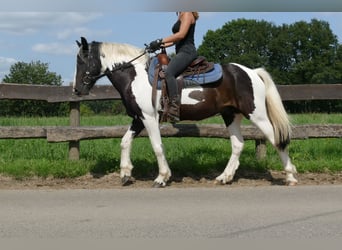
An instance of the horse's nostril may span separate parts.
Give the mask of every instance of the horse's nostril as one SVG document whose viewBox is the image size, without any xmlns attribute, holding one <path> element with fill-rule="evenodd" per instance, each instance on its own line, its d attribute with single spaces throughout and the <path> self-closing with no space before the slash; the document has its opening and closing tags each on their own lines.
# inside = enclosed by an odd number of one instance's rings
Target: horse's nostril
<svg viewBox="0 0 342 250">
<path fill-rule="evenodd" d="M 79 95 L 80 93 L 75 87 L 73 90 L 73 94 L 75 95 Z"/>
</svg>

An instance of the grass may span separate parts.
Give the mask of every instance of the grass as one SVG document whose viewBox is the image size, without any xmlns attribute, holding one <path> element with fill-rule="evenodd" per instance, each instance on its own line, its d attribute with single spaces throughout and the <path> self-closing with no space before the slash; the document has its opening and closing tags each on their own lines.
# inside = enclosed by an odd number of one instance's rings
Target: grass
<svg viewBox="0 0 342 250">
<path fill-rule="evenodd" d="M 81 141 L 81 161 L 68 161 L 68 143 L 49 143 L 44 139 L 2 139 L 0 143 L 0 173 L 20 179 L 36 176 L 42 177 L 71 178 L 83 175 L 87 173 L 104 174 L 110 173 L 118 170 L 120 161 L 120 139 L 102 139 Z M 172 171 L 175 176 L 190 176 L 196 178 L 216 175 L 223 171 L 231 154 L 230 142 L 224 139 L 202 138 L 163 138 L 167 158 Z M 299 172 L 333 172 L 342 171 L 341 151 L 342 141 L 339 137 L 332 139 L 320 139 L 298 140 L 292 141 L 289 148 L 291 157 Z M 148 138 L 135 138 L 132 150 L 132 161 L 135 166 L 134 175 L 138 178 L 154 178 L 158 172 L 156 159 L 149 142 Z M 266 159 L 258 162 L 255 157 L 255 148 L 254 141 L 247 141 L 240 159 L 240 170 L 263 172 L 269 170 L 279 170 L 283 168 L 276 152 L 269 144 Z M 21 118 L 0 117 L 0 126 L 45 126 L 68 125 L 69 121 L 68 117 L 36 118 Z M 315 124 L 342 124 L 342 114 L 305 114 L 303 115 L 291 115 L 293 124 L 304 124 L 308 123 Z M 131 120 L 128 116 L 84 116 L 81 120 L 81 125 L 102 126 L 129 124 Z M 200 123 L 222 123 L 222 118 L 214 117 Z M 248 120 L 243 123 L 248 124 Z"/>
</svg>

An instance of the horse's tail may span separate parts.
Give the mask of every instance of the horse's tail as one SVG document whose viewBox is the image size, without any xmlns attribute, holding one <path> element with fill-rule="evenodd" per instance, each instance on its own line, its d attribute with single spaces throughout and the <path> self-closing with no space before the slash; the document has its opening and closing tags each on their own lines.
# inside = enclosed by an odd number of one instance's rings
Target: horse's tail
<svg viewBox="0 0 342 250">
<path fill-rule="evenodd" d="M 273 126 L 275 138 L 275 144 L 278 148 L 283 149 L 290 143 L 291 129 L 291 124 L 288 116 L 283 105 L 281 98 L 275 84 L 270 75 L 264 68 L 259 68 L 254 70 L 263 81 L 265 85 L 266 89 L 266 106 L 268 115 L 271 122 Z"/>
</svg>

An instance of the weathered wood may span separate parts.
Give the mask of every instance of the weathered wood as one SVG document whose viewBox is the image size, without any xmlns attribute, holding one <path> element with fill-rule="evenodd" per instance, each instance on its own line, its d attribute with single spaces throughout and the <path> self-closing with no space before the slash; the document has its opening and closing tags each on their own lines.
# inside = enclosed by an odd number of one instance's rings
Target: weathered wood
<svg viewBox="0 0 342 250">
<path fill-rule="evenodd" d="M 121 126 L 91 127 L 82 126 L 80 127 L 66 127 L 68 126 L 63 127 L 47 128 L 47 140 L 50 142 L 56 142 L 77 141 L 89 139 L 96 139 L 117 138 L 121 138 L 130 126 Z"/>
<path fill-rule="evenodd" d="M 61 142 L 82 140 L 91 139 L 121 138 L 130 126 L 119 126 L 87 127 L 83 126 L 81 127 L 51 127 L 47 128 L 47 140 L 50 142 Z M 164 125 L 160 126 L 162 137 L 196 137 L 219 138 L 229 138 L 229 133 L 224 125 L 213 124 L 203 125 L 180 124 L 176 125 Z M 342 138 L 342 125 L 336 124 L 331 124 L 329 125 L 298 125 L 293 127 L 293 134 L 292 139 L 324 138 Z M 255 127 L 251 125 L 252 126 L 242 126 L 241 130 L 245 140 L 263 140 L 265 139 L 262 133 Z M 140 136 L 146 137 L 148 135 L 144 129 Z"/>
<path fill-rule="evenodd" d="M 95 85 L 89 96 L 78 97 L 72 94 L 72 86 L 59 86 L 37 85 L 15 84 L 9 84 L 0 84 L 0 99 L 12 99 L 35 100 L 44 100 L 50 102 L 75 102 L 87 100 L 107 100 L 120 99 L 119 93 L 110 85 Z M 342 84 L 302 84 L 300 85 L 277 85 L 277 87 L 281 96 L 283 101 L 298 100 L 327 100 L 342 99 Z"/>
<path fill-rule="evenodd" d="M 293 128 L 292 135 L 292 139 L 300 139 L 319 138 L 342 138 L 342 124 L 323 124 L 325 125 L 317 124 L 311 124 L 307 125 L 295 125 Z"/>
<path fill-rule="evenodd" d="M 80 102 L 70 102 L 70 113 L 69 122 L 70 126 L 75 127 L 81 126 L 80 125 Z M 72 160 L 78 160 L 80 156 L 80 143 L 77 139 L 77 141 L 70 141 L 69 144 L 69 159 Z"/>
<path fill-rule="evenodd" d="M 50 142 L 63 142 L 93 139 L 121 138 L 130 126 L 82 126 L 78 127 L 70 126 L 53 126 L 37 127 L 15 126 L 11 127 L 7 126 L 0 126 L 0 139 L 7 139 L 11 138 L 15 139 L 26 138 L 46 138 Z M 224 125 L 212 124 L 195 125 L 189 124 L 179 124 L 175 125 L 161 125 L 161 133 L 163 137 L 197 137 L 220 138 L 229 138 L 229 133 Z M 342 138 L 342 124 L 326 124 L 324 125 L 295 125 L 293 128 L 292 139 L 326 138 Z M 248 126 L 242 126 L 241 130 L 245 140 L 263 140 L 265 136 L 255 127 L 250 125 Z M 147 134 L 145 130 L 139 135 L 146 138 Z"/>
<path fill-rule="evenodd" d="M 260 139 L 262 140 L 257 139 L 259 140 L 255 140 L 256 158 L 259 160 L 265 159 L 266 157 L 267 150 L 266 141 L 265 139 Z"/>
<path fill-rule="evenodd" d="M 20 139 L 41 138 L 46 138 L 47 136 L 47 132 L 46 134 L 47 127 L 41 127 L 21 126 L 0 126 L 0 139 Z"/>
<path fill-rule="evenodd" d="M 79 160 L 80 156 L 80 142 L 78 141 L 70 141 L 69 144 L 69 160 Z"/>
<path fill-rule="evenodd" d="M 70 107 L 69 122 L 70 126 L 80 126 L 80 103 L 78 102 L 70 102 Z"/>
<path fill-rule="evenodd" d="M 102 100 L 119 99 L 121 98 L 119 94 L 112 85 L 104 85 L 94 86 L 90 94 L 90 95 L 80 97 L 73 95 L 72 90 L 72 86 L 55 86 L 41 85 L 33 84 L 35 85 L 21 84 L 9 84 L 0 84 L 0 99 L 11 99 L 34 100 L 41 100 L 53 103 L 60 102 L 76 102 L 88 100 Z"/>
<path fill-rule="evenodd" d="M 342 84 L 303 84 L 299 85 L 276 85 L 282 99 L 287 101 L 304 100 L 335 100 L 342 99 Z"/>
</svg>

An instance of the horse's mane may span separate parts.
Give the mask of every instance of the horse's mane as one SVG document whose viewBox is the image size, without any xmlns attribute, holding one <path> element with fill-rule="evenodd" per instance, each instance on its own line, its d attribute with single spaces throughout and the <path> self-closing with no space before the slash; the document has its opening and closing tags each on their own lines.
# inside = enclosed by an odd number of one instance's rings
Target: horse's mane
<svg viewBox="0 0 342 250">
<path fill-rule="evenodd" d="M 103 54 L 105 57 L 105 61 L 112 63 L 118 63 L 127 62 L 141 55 L 144 51 L 143 49 L 135 47 L 135 46 L 128 44 L 112 43 L 104 42 L 100 44 L 100 54 Z M 138 63 L 145 65 L 148 60 L 148 54 L 145 54 L 134 61 L 133 64 Z"/>
</svg>

